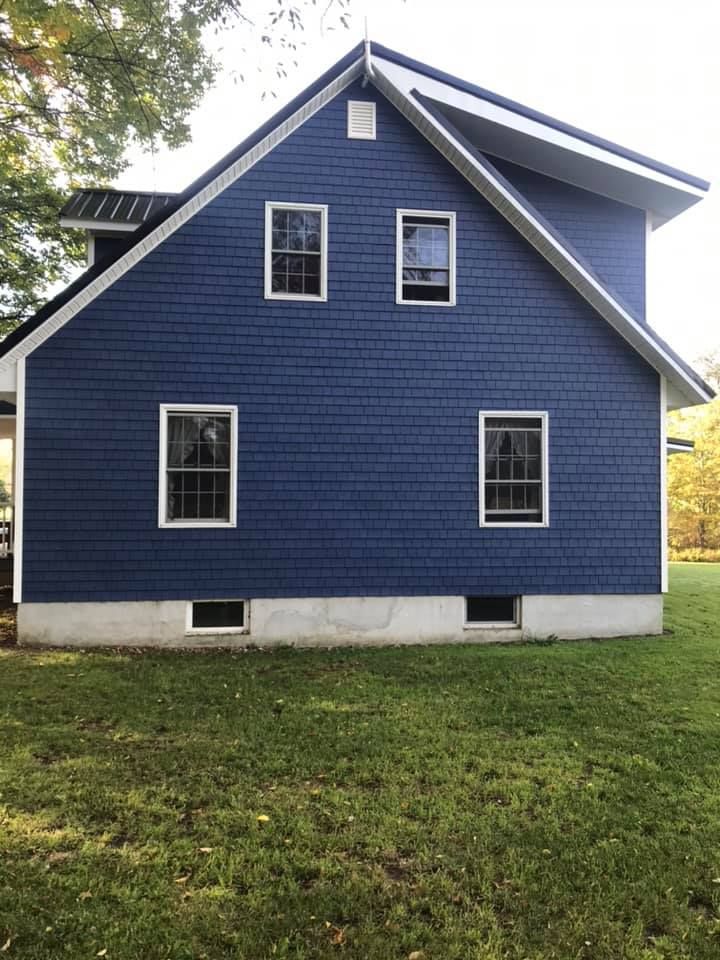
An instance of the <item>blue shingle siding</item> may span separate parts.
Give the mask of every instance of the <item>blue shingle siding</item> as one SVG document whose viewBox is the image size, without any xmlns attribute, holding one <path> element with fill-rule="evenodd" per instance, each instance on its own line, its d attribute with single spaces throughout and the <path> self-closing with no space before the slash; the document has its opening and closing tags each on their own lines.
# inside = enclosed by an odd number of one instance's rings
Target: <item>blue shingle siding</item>
<svg viewBox="0 0 720 960">
<path fill-rule="evenodd" d="M 570 243 L 590 264 L 598 275 L 641 319 L 645 320 L 645 274 L 646 216 L 645 211 L 568 184 L 494 157 L 489 158 L 500 171 Z"/>
<path fill-rule="evenodd" d="M 659 391 L 657 375 L 379 95 L 356 85 L 335 99 L 35 351 L 28 360 L 25 473 L 24 601 L 57 601 L 308 596 L 522 593 L 653 593 L 659 591 Z M 157 529 L 159 403 L 235 403 L 239 410 L 238 529 Z M 481 530 L 478 526 L 477 415 L 480 409 L 548 410 L 550 418 L 550 528 Z M 329 204 L 329 299 L 326 304 L 263 300 L 264 206 L 266 199 Z M 412 307 L 395 304 L 395 214 L 398 207 L 457 211 L 457 308 Z M 377 99 L 377 141 L 346 139 L 346 99 Z"/>
</svg>

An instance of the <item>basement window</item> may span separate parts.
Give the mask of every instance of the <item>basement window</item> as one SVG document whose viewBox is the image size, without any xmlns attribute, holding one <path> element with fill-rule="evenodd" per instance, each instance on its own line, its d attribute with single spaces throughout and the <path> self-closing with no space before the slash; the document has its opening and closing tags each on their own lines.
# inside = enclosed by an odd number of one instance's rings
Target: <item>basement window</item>
<svg viewBox="0 0 720 960">
<path fill-rule="evenodd" d="M 465 622 L 467 627 L 504 627 L 517 626 L 519 622 L 519 596 L 495 596 L 469 596 L 465 598 L 466 609 L 465 614 Z"/>
<path fill-rule="evenodd" d="M 214 600 L 212 601 L 193 601 L 188 604 L 186 628 L 188 633 L 233 633 L 246 632 L 246 600 Z"/>
</svg>

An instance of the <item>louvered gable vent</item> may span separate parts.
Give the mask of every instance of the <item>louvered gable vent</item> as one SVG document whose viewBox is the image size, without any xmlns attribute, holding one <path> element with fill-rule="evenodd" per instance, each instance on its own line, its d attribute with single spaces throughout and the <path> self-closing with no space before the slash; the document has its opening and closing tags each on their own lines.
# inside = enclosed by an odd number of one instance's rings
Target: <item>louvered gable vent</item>
<svg viewBox="0 0 720 960">
<path fill-rule="evenodd" d="M 361 139 L 376 139 L 375 103 L 362 101 L 348 101 L 348 138 Z"/>
</svg>

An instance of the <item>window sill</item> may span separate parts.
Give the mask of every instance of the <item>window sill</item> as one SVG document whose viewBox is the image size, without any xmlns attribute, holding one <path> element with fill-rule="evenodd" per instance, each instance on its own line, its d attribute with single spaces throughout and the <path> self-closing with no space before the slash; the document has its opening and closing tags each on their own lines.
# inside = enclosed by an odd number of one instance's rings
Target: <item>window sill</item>
<svg viewBox="0 0 720 960">
<path fill-rule="evenodd" d="M 546 529 L 550 527 L 549 523 L 526 523 L 520 522 L 516 523 L 508 522 L 500 522 L 496 523 L 490 522 L 479 522 L 479 529 Z"/>
<path fill-rule="evenodd" d="M 511 623 L 505 622 L 500 623 L 482 622 L 465 622 L 463 625 L 463 630 L 516 630 L 520 628 L 520 624 L 516 622 Z"/>
<path fill-rule="evenodd" d="M 201 636 L 237 635 L 249 634 L 249 628 L 244 627 L 242 628 L 202 628 L 188 629 L 184 632 L 186 637 Z"/>
<path fill-rule="evenodd" d="M 236 529 L 237 525 L 236 522 L 191 521 L 162 521 L 157 525 L 161 529 Z"/>
<path fill-rule="evenodd" d="M 327 296 L 321 296 L 296 294 L 265 293 L 264 300 L 293 301 L 297 301 L 323 303 L 327 302 Z"/>
<path fill-rule="evenodd" d="M 417 306 L 428 306 L 448 308 L 456 306 L 457 304 L 455 300 L 449 301 L 417 301 L 411 300 L 407 301 L 400 298 L 396 298 L 396 305 Z"/>
</svg>

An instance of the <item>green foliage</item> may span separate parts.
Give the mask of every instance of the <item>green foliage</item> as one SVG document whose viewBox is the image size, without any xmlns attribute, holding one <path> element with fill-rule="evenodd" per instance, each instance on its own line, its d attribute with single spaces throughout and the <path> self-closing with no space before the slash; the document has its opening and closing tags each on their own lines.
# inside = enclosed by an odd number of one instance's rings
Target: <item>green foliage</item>
<svg viewBox="0 0 720 960">
<path fill-rule="evenodd" d="M 35 960 L 105 956 L 110 960 L 269 960 L 282 957 L 297 960 L 404 960 L 421 951 L 425 960 L 717 960 L 720 916 L 720 742 L 719 738 L 720 566 L 673 567 L 666 614 L 673 636 L 536 646 L 184 654 L 0 650 L 0 943 L 9 958 Z"/>
<path fill-rule="evenodd" d="M 208 30 L 242 20 L 261 43 L 275 44 L 284 54 L 296 55 L 295 33 L 302 28 L 301 10 L 316 0 L 303 0 L 292 6 L 280 0 L 262 0 L 259 5 L 260 20 L 253 24 L 245 15 L 245 4 L 237 0 L 5 0 L 0 6 L 0 305 L 0 334 L 9 330 L 39 305 L 49 284 L 66 277 L 69 265 L 82 259 L 82 237 L 59 229 L 58 211 L 71 186 L 108 184 L 123 168 L 128 144 L 178 146 L 189 139 L 188 117 L 219 69 L 202 41 Z M 345 7 L 347 0 L 330 0 L 330 6 Z M 347 27 L 347 14 L 341 11 L 339 19 Z"/>
<path fill-rule="evenodd" d="M 715 398 L 711 403 L 674 412 L 669 416 L 668 431 L 670 435 L 694 440 L 695 446 L 692 453 L 683 453 L 670 456 L 668 465 L 669 539 L 671 550 L 682 550 L 691 548 L 708 549 L 720 549 L 720 398 Z"/>
</svg>

